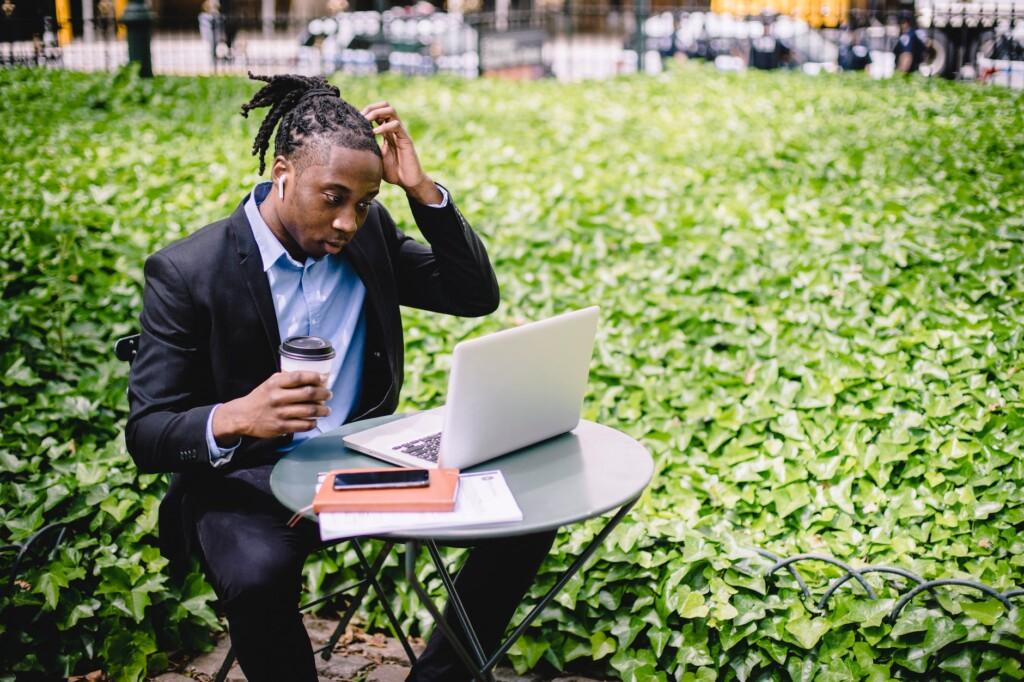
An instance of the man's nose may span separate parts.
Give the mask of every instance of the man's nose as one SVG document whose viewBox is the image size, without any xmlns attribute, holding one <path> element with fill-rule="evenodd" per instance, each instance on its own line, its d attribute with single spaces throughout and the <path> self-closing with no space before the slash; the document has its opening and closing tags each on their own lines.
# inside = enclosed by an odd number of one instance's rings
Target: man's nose
<svg viewBox="0 0 1024 682">
<path fill-rule="evenodd" d="M 333 229 L 344 233 L 348 236 L 352 235 L 358 227 L 357 219 L 354 211 L 345 211 L 336 216 L 332 224 Z"/>
</svg>

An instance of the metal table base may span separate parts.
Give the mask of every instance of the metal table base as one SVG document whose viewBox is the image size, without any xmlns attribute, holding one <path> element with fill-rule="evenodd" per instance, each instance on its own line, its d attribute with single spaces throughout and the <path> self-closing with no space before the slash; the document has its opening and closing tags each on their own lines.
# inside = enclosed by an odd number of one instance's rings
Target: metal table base
<svg viewBox="0 0 1024 682">
<path fill-rule="evenodd" d="M 500 469 L 524 516 L 521 522 L 494 528 L 468 528 L 389 534 L 380 539 L 406 545 L 406 578 L 457 655 L 476 680 L 491 680 L 496 664 L 552 600 L 578 572 L 636 502 L 654 475 L 654 461 L 643 445 L 625 433 L 582 419 L 573 431 L 540 442 L 470 470 Z M 479 540 L 549 531 L 606 514 L 613 514 L 604 527 L 495 652 L 484 652 L 452 579 L 443 564 L 438 546 L 450 542 L 461 545 Z M 309 509 L 318 475 L 336 469 L 379 467 L 381 462 L 345 448 L 343 436 L 397 419 L 397 414 L 349 424 L 306 441 L 276 463 L 269 482 L 276 498 L 287 508 L 297 512 L 303 510 L 311 520 L 317 519 Z M 450 624 L 415 575 L 415 567 L 421 548 L 425 546 L 449 596 Z M 359 561 L 365 570 L 370 568 L 368 589 L 374 589 L 387 605 L 376 579 L 379 556 L 373 562 Z M 388 613 L 392 625 L 398 631 L 397 619 Z M 416 660 L 409 648 L 405 649 L 411 663 Z"/>
<path fill-rule="evenodd" d="M 462 662 L 476 680 L 483 682 L 494 682 L 493 670 L 499 661 L 541 612 L 564 587 L 581 569 L 598 547 L 620 522 L 636 503 L 636 498 L 621 507 L 538 603 L 522 620 L 508 637 L 489 658 L 485 654 L 452 579 L 444 564 L 436 543 L 431 540 L 407 540 L 405 555 L 406 579 L 431 614 L 436 624 L 451 644 Z M 468 651 L 416 576 L 416 561 L 419 555 L 421 544 L 425 546 L 448 594 L 450 604 L 469 642 L 472 652 Z M 413 663 L 416 659 L 408 652 Z"/>
</svg>

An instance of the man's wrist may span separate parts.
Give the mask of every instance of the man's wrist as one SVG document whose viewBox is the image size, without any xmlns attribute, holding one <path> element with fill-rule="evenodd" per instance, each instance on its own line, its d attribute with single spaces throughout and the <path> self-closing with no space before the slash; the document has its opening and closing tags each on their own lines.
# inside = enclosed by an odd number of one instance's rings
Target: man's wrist
<svg viewBox="0 0 1024 682">
<path fill-rule="evenodd" d="M 214 413 L 212 423 L 212 430 L 215 442 L 222 448 L 236 444 L 244 433 L 244 429 L 241 425 L 240 420 L 237 416 L 235 401 L 230 401 L 219 406 Z"/>
<path fill-rule="evenodd" d="M 444 197 L 434 182 L 428 176 L 424 176 L 423 180 L 415 186 L 406 189 L 406 192 L 409 197 L 424 205 L 438 204 L 442 202 Z"/>
</svg>

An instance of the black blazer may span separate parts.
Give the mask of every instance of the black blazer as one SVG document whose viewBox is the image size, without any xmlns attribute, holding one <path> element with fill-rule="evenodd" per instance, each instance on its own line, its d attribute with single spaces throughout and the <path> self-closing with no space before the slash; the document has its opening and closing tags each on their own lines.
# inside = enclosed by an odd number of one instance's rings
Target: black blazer
<svg viewBox="0 0 1024 682">
<path fill-rule="evenodd" d="M 278 370 L 279 333 L 269 285 L 244 208 L 247 195 L 229 218 L 213 223 L 150 256 L 145 263 L 145 282 L 138 353 L 131 367 L 129 386 L 130 412 L 126 428 L 127 447 L 141 473 L 169 472 L 174 475 L 160 507 L 159 524 L 160 545 L 175 578 L 183 576 L 192 547 L 193 525 L 188 495 L 215 489 L 219 476 L 238 477 L 269 491 L 267 477 L 278 446 L 292 438 L 265 439 L 243 438 L 229 465 L 216 469 L 209 464 L 205 425 L 213 405 L 246 395 Z M 445 208 L 431 208 L 409 199 L 413 216 L 430 248 L 404 235 L 381 204 L 373 203 L 365 222 L 345 250 L 365 287 L 366 338 L 362 389 L 350 421 L 393 413 L 403 380 L 404 348 L 399 304 L 460 316 L 480 316 L 495 311 L 499 301 L 498 285 L 483 244 L 450 199 Z"/>
</svg>

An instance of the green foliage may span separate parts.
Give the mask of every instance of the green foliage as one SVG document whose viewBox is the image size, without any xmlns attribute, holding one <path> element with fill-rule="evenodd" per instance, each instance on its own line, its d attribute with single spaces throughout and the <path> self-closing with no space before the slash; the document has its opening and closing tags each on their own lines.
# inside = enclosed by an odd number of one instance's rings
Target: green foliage
<svg viewBox="0 0 1024 682">
<path fill-rule="evenodd" d="M 754 545 L 782 554 L 822 552 L 852 563 L 890 563 L 929 577 L 974 577 L 1002 590 L 1024 583 L 1022 417 L 1022 243 L 1024 231 L 1024 107 L 1018 93 L 952 84 L 770 74 L 725 75 L 690 67 L 660 76 L 578 84 L 383 79 L 337 81 L 353 103 L 389 99 L 409 125 L 426 169 L 446 185 L 487 241 L 502 284 L 503 305 L 487 320 L 461 320 L 408 311 L 406 409 L 436 404 L 443 396 L 450 349 L 459 339 L 595 302 L 603 315 L 585 416 L 628 432 L 649 446 L 658 464 L 652 487 L 580 579 L 574 580 L 509 653 L 517 668 L 599 661 L 623 679 L 844 679 L 1024 677 L 1016 652 L 1024 645 L 1022 612 L 950 587 L 938 600 L 914 599 L 893 627 L 883 621 L 899 593 L 877 575 L 868 576 L 880 599 L 868 601 L 854 581 L 839 589 L 824 616 L 806 609 L 789 577 L 766 578 Z M 206 647 L 217 625 L 210 588 L 195 571 L 183 587 L 169 584 L 155 542 L 156 509 L 165 480 L 137 474 L 123 444 L 126 368 L 111 357 L 112 340 L 137 328 L 143 257 L 231 211 L 257 178 L 249 150 L 258 122 L 237 115 L 255 86 L 234 78 L 138 80 L 130 70 L 108 75 L 0 70 L 4 144 L 0 150 L 0 336 L 0 514 L 3 544 L 20 543 L 47 523 L 64 522 L 71 532 L 57 553 L 31 562 L 2 606 L 0 670 L 66 674 L 101 665 L 127 681 L 164 666 L 168 651 Z M 597 520 L 563 532 L 532 593 L 540 596 L 601 525 Z M 305 576 L 313 596 L 347 580 L 356 557 L 341 553 L 310 560 Z M 430 621 L 404 584 L 396 556 L 384 578 L 405 623 L 422 631 Z M 412 221 L 399 191 L 388 187 L 382 199 L 405 227 Z M 833 566 L 800 567 L 818 588 L 838 575 Z M 379 609 L 369 604 L 371 623 L 384 624 Z"/>
</svg>

